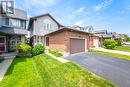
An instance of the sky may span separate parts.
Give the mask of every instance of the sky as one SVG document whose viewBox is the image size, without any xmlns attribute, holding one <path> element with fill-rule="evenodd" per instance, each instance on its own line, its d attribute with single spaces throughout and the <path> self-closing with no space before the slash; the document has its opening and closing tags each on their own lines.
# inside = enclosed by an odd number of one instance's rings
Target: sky
<svg viewBox="0 0 130 87">
<path fill-rule="evenodd" d="M 95 30 L 103 30 L 107 29 L 110 32 L 124 33 L 129 35 L 130 37 L 130 0 L 15 0 L 15 7 L 27 11 L 29 17 L 35 16 L 47 13 L 49 13 L 61 24 L 67 26 L 78 25 L 83 26 L 87 26 L 91 25 L 93 26 Z"/>
</svg>

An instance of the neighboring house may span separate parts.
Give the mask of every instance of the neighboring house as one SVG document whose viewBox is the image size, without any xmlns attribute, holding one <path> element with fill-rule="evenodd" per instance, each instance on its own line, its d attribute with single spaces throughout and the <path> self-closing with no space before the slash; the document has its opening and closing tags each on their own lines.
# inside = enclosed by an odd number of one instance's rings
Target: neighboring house
<svg viewBox="0 0 130 87">
<path fill-rule="evenodd" d="M 92 33 L 91 33 L 84 31 L 73 28 L 63 26 L 56 21 L 50 14 L 42 14 L 44 15 L 37 16 L 30 18 L 28 29 L 30 31 L 30 35 L 32 39 L 31 38 L 31 42 L 33 46 L 39 43 L 45 45 L 46 49 L 53 49 L 64 53 L 68 55 L 69 54 L 77 53 L 80 52 L 84 52 L 90 48 L 95 47 L 99 47 L 100 39 L 99 41 L 100 37 L 98 36 L 96 36 Z"/>
<path fill-rule="evenodd" d="M 95 33 L 93 34 L 99 35 L 97 36 L 102 36 L 103 38 L 103 40 L 108 39 L 120 40 L 123 41 L 125 39 L 123 34 L 118 34 L 115 32 L 111 33 L 113 32 L 107 32 L 107 30 L 97 30 L 93 32 Z"/>
<path fill-rule="evenodd" d="M 0 14 L 0 51 L 4 52 L 8 52 L 13 51 L 13 47 L 16 43 L 20 42 L 24 42 L 25 40 L 25 35 L 29 34 L 28 33 L 26 29 L 27 13 L 25 11 L 18 9 L 16 9 L 15 7 L 14 12 L 13 14 Z"/>
<path fill-rule="evenodd" d="M 64 27 L 56 21 L 50 14 L 43 14 L 43 15 L 32 17 L 31 17 L 29 21 L 28 30 L 30 31 L 31 43 L 33 46 L 39 43 L 44 44 L 45 38 L 44 40 L 44 35 L 51 32 L 55 31 L 61 28 L 62 27 Z"/>
<path fill-rule="evenodd" d="M 113 39 L 113 37 L 112 33 L 108 33 L 107 30 L 95 30 L 94 33 L 95 34 L 99 36 L 102 36 L 103 38 L 103 40 L 108 39 Z"/>
<path fill-rule="evenodd" d="M 77 25 L 75 25 L 70 28 L 72 28 L 83 31 L 91 33 L 95 32 L 94 31 L 94 30 L 93 26 L 89 25 L 91 26 L 82 27 Z"/>
</svg>

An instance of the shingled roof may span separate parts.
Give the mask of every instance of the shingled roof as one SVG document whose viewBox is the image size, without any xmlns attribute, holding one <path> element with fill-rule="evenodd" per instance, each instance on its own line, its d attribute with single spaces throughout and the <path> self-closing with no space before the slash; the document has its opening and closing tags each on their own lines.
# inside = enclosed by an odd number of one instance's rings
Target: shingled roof
<svg viewBox="0 0 130 87">
<path fill-rule="evenodd" d="M 58 26 L 61 27 L 59 26 L 63 27 L 63 25 L 62 25 L 57 21 L 48 13 L 45 13 L 47 14 L 43 14 L 38 16 L 31 17 L 29 20 L 28 29 L 30 29 L 30 27 L 33 23 L 34 20 L 41 17 L 48 16 L 57 23 Z"/>
</svg>

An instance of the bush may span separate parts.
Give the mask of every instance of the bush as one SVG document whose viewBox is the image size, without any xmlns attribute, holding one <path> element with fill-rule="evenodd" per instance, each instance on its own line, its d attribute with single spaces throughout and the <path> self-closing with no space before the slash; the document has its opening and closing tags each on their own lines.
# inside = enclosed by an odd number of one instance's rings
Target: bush
<svg viewBox="0 0 130 87">
<path fill-rule="evenodd" d="M 117 43 L 115 40 L 111 39 L 107 39 L 103 41 L 105 42 L 103 44 L 106 49 L 111 49 L 116 48 L 114 47 L 118 44 Z"/>
<path fill-rule="evenodd" d="M 20 54 L 21 55 L 26 56 L 31 54 L 32 47 L 25 43 L 21 42 L 17 43 L 15 46 L 15 50 L 17 50 Z"/>
<path fill-rule="evenodd" d="M 122 41 L 118 40 L 116 40 L 117 44 L 117 46 L 122 46 Z"/>
<path fill-rule="evenodd" d="M 58 57 L 64 56 L 61 54 L 63 53 L 60 53 L 54 50 L 49 50 L 49 54 L 50 53 L 55 56 Z"/>
<path fill-rule="evenodd" d="M 32 50 L 32 55 L 34 56 L 44 53 L 45 49 L 45 47 L 41 44 L 37 44 L 37 46 L 36 44 Z"/>
</svg>

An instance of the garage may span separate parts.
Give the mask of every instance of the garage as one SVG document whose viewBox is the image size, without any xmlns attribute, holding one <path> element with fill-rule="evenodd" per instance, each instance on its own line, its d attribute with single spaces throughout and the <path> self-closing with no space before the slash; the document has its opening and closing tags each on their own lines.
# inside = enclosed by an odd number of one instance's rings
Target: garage
<svg viewBox="0 0 130 87">
<path fill-rule="evenodd" d="M 70 39 L 70 54 L 78 53 L 81 52 L 85 52 L 85 39 L 71 38 Z"/>
</svg>

